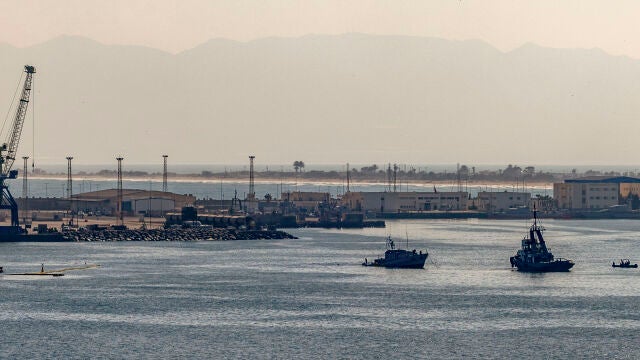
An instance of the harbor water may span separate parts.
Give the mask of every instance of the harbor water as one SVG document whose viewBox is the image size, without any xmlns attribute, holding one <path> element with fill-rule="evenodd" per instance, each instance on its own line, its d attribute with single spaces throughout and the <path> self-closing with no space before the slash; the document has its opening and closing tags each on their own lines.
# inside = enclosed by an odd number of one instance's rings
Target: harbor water
<svg viewBox="0 0 640 360">
<path fill-rule="evenodd" d="M 629 220 L 570 221 L 543 219 L 547 243 L 556 257 L 571 258 L 576 264 L 570 273 L 524 274 L 511 269 L 509 262 L 529 225 L 528 221 L 464 220 L 389 221 L 386 229 L 296 229 L 290 231 L 298 240 L 82 243 L 0 243 L 0 264 L 6 271 L 0 278 L 1 353 L 3 358 L 247 358 L 265 359 L 444 358 L 640 358 L 640 272 L 636 269 L 613 269 L 610 262 L 624 258 L 640 261 L 639 234 L 640 222 Z M 386 234 L 394 237 L 398 246 L 430 251 L 425 270 L 406 270 L 362 267 L 362 261 L 382 255 Z M 67 272 L 64 277 L 10 276 L 6 274 L 39 271 L 42 262 L 47 270 L 86 263 L 102 267 Z"/>
</svg>

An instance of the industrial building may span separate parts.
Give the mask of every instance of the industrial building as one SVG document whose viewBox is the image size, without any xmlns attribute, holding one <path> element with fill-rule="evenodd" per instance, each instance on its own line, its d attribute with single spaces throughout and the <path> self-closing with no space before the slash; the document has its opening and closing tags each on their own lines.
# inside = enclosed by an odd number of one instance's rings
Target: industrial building
<svg viewBox="0 0 640 360">
<path fill-rule="evenodd" d="M 472 200 L 472 205 L 478 210 L 488 212 L 503 212 L 509 209 L 528 207 L 530 206 L 531 198 L 531 193 L 527 192 L 509 192 L 505 191 L 501 192 L 491 192 L 483 191 L 478 193 L 477 198 Z"/>
<path fill-rule="evenodd" d="M 593 176 L 574 179 L 567 179 L 562 183 L 554 183 L 554 197 L 560 209 L 603 209 L 618 205 L 631 195 L 640 195 L 640 179 L 631 177 L 619 176 L 614 177 L 604 176 Z"/>
<path fill-rule="evenodd" d="M 419 211 L 431 211 L 435 210 L 444 211 L 456 211 L 468 209 L 467 202 L 469 196 L 467 192 L 348 192 L 343 195 L 341 202 L 342 205 L 354 211 L 370 211 L 383 213 L 388 212 Z"/>
<path fill-rule="evenodd" d="M 194 195 L 181 195 L 167 192 L 142 190 L 136 189 L 122 189 L 122 209 L 125 214 L 132 215 L 140 214 L 149 212 L 154 213 L 159 213 L 173 210 L 196 203 Z M 101 211 L 109 213 L 116 213 L 118 194 L 116 189 L 108 189 L 98 191 L 81 193 L 72 196 L 73 208 L 86 211 Z"/>
<path fill-rule="evenodd" d="M 306 209 L 310 211 L 317 211 L 319 204 L 323 203 L 328 204 L 331 200 L 331 195 L 326 192 L 308 192 L 294 191 L 292 192 L 283 192 L 281 195 L 281 200 L 290 204 L 298 208 L 302 208 Z"/>
<path fill-rule="evenodd" d="M 116 213 L 118 196 L 117 189 L 108 189 L 97 191 L 75 194 L 70 198 L 29 198 L 28 207 L 30 211 L 39 211 L 74 210 L 88 212 L 97 212 L 106 215 L 112 215 Z M 122 209 L 126 215 L 147 214 L 149 210 L 152 214 L 158 214 L 179 209 L 184 206 L 195 204 L 195 197 L 191 195 L 181 195 L 168 192 L 133 189 L 122 189 Z M 24 199 L 19 198 L 17 203 L 24 206 Z"/>
</svg>

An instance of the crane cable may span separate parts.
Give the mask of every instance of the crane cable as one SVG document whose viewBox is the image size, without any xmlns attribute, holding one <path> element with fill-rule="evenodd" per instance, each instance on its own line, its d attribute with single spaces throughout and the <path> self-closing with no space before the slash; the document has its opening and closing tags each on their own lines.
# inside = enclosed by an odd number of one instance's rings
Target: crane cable
<svg viewBox="0 0 640 360">
<path fill-rule="evenodd" d="M 24 72 L 22 72 L 19 78 L 19 80 L 15 91 L 4 121 L 1 128 L 0 129 L 0 134 L 2 134 L 6 125 L 8 118 L 9 114 L 10 114 L 14 104 L 16 96 L 20 87 L 21 82 L 22 84 L 22 79 Z M 5 143 L 8 142 L 8 141 L 10 134 L 9 135 L 8 133 L 6 138 Z"/>
</svg>

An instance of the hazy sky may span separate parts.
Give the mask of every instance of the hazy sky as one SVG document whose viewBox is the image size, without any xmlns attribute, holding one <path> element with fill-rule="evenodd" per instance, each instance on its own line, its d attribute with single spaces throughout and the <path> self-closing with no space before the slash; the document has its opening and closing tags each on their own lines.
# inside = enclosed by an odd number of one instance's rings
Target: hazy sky
<svg viewBox="0 0 640 360">
<path fill-rule="evenodd" d="M 336 34 L 350 32 L 428 36 L 450 39 L 482 39 L 502 50 L 510 50 L 529 41 L 543 46 L 569 48 L 600 48 L 611 54 L 640 58 L 640 29 L 637 25 L 637 17 L 640 12 L 640 1 L 623 0 L 617 1 L 581 0 L 550 1 L 538 0 L 533 1 L 497 0 L 488 1 L 360 0 L 228 0 L 19 0 L 1 0 L 0 5 L 0 41 L 19 47 L 29 46 L 63 34 L 84 36 L 109 44 L 145 45 L 175 53 L 193 47 L 210 39 L 218 37 L 244 41 L 269 36 L 297 37 L 307 34 Z"/>
<path fill-rule="evenodd" d="M 35 139 L 39 151 L 59 163 L 70 150 L 61 149 L 58 137 L 65 125 L 116 140 L 96 148 L 94 139 L 65 132 L 64 145 L 86 163 L 112 161 L 114 154 L 125 154 L 129 162 L 156 162 L 165 151 L 177 162 L 237 163 L 253 152 L 265 163 L 292 163 L 291 149 L 303 149 L 302 158 L 309 163 L 404 161 L 415 163 L 443 162 L 482 163 L 636 163 L 639 103 L 636 62 L 605 56 L 597 52 L 550 52 L 528 46 L 524 63 L 512 53 L 482 52 L 483 46 L 454 45 L 468 54 L 463 60 L 437 41 L 428 44 L 448 60 L 433 56 L 426 58 L 410 51 L 400 58 L 386 42 L 375 41 L 376 60 L 363 62 L 357 72 L 368 79 L 355 76 L 348 60 L 372 49 L 354 50 L 357 36 L 345 36 L 332 40 L 350 45 L 329 51 L 325 62 L 317 62 L 309 48 L 295 47 L 296 59 L 283 58 L 287 53 L 248 44 L 238 53 L 214 43 L 189 57 L 174 57 L 175 64 L 156 52 L 139 52 L 118 48 L 104 48 L 99 59 L 82 50 L 85 42 L 69 39 L 62 41 L 77 53 L 68 59 L 65 46 L 52 46 L 38 53 L 38 81 L 42 80 L 37 102 L 38 114 L 47 114 Z M 242 41 L 268 37 L 298 37 L 310 34 L 334 35 L 354 32 L 378 35 L 414 35 L 456 40 L 480 39 L 505 52 L 529 43 L 556 48 L 599 48 L 611 54 L 640 59 L 640 29 L 637 25 L 640 1 L 452 0 L 299 0 L 0 0 L 0 42 L 23 48 L 64 35 L 83 36 L 106 44 L 141 45 L 177 53 L 218 37 Z M 447 138 L 424 139 L 419 131 L 447 131 L 451 123 L 460 128 L 459 142 L 472 144 L 483 133 L 501 140 L 477 149 L 462 146 L 452 149 Z M 273 146 L 270 136 L 281 136 L 277 130 L 295 122 L 298 133 L 310 132 L 335 142 L 330 155 L 324 142 L 309 144 L 305 137 L 294 137 L 282 146 Z M 546 138 L 551 145 L 534 152 L 520 146 L 522 130 L 534 122 L 552 130 Z M 236 146 L 235 137 L 209 143 L 218 119 L 226 120 L 228 133 L 243 134 L 245 125 L 255 126 L 247 148 Z M 211 65 L 211 70 L 194 78 L 182 69 L 191 69 L 195 60 Z M 76 71 L 79 63 L 90 65 L 110 76 L 93 78 Z M 339 137 L 332 129 L 350 127 L 352 133 L 366 128 L 367 135 L 354 142 L 346 129 Z M 23 64 L 23 51 L 7 51 L 6 64 Z M 21 66 L 0 68 L 0 74 L 11 83 Z M 117 67 L 122 56 L 135 64 L 145 64 L 144 69 Z M 141 136 L 156 139 L 153 146 L 140 147 L 137 142 Z M 5 86 L 2 101 L 10 101 L 13 86 Z M 23 136 L 22 151 L 30 152 L 29 136 Z M 585 158 L 584 154 L 596 144 L 603 148 Z M 260 61 L 266 53 L 275 61 L 264 66 Z M 377 71 L 402 63 L 401 71 Z M 206 148 L 187 148 L 182 138 Z M 180 117 L 187 125 L 176 130 L 173 124 Z M 309 39 L 295 39 L 281 42 L 300 45 Z M 124 138 L 119 130 L 125 125 L 131 129 Z M 503 74 L 518 74 L 501 82 Z M 300 66 L 289 69 L 287 59 Z M 486 133 L 494 127 L 504 133 Z M 368 81 L 377 81 L 380 86 L 370 87 Z M 504 152 L 510 146 L 520 151 Z M 224 82 L 234 78 L 233 87 Z M 92 86 L 83 88 L 89 78 Z M 153 86 L 168 83 L 172 87 Z M 582 129 L 578 137 L 573 129 Z"/>
</svg>

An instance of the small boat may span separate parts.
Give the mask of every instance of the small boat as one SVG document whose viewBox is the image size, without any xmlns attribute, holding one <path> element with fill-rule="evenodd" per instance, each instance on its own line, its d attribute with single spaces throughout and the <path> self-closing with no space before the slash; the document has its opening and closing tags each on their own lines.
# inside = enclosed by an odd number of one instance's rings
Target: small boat
<svg viewBox="0 0 640 360">
<path fill-rule="evenodd" d="M 538 224 L 537 213 L 534 205 L 533 213 L 534 220 L 527 235 L 521 241 L 521 249 L 517 251 L 516 255 L 510 258 L 511 267 L 517 267 L 518 271 L 529 272 L 558 272 L 569 271 L 574 265 L 574 261 L 561 258 L 554 258 L 553 254 L 548 249 L 542 235 L 544 228 Z"/>
<path fill-rule="evenodd" d="M 18 276 L 42 276 L 61 277 L 65 275 L 62 273 L 11 273 L 5 275 Z"/>
<path fill-rule="evenodd" d="M 621 259 L 618 265 L 614 262 L 612 262 L 612 267 L 617 268 L 615 267 L 622 268 L 638 268 L 638 264 L 631 264 L 629 259 Z"/>
<path fill-rule="evenodd" d="M 411 251 L 407 250 L 397 249 L 394 242 L 390 236 L 388 236 L 386 242 L 386 249 L 384 257 L 373 260 L 373 262 L 369 262 L 366 257 L 362 265 L 365 266 L 370 266 L 390 268 L 405 268 L 422 269 L 428 256 L 428 252 L 416 251 L 415 249 Z"/>
</svg>

